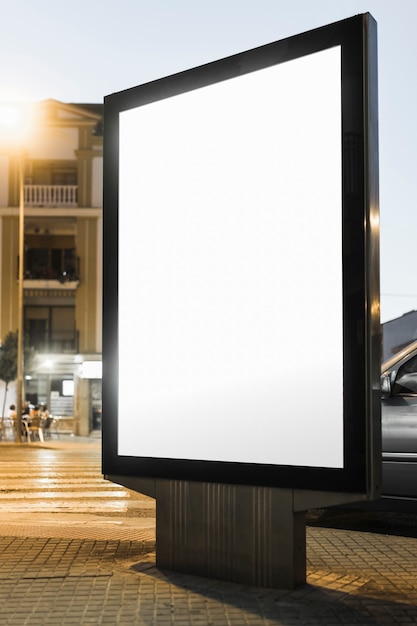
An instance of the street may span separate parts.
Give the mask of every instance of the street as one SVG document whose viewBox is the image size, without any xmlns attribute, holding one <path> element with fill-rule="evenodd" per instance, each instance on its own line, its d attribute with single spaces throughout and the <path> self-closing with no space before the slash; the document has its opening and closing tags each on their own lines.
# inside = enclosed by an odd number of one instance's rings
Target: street
<svg viewBox="0 0 417 626">
<path fill-rule="evenodd" d="M 134 541 L 154 540 L 155 518 L 155 500 L 104 480 L 101 473 L 101 440 L 76 438 L 61 435 L 61 439 L 54 438 L 41 443 L 24 444 L 0 443 L 0 489 L 1 497 L 0 520 L 3 535 L 47 537 L 64 537 L 125 540 Z"/>
</svg>

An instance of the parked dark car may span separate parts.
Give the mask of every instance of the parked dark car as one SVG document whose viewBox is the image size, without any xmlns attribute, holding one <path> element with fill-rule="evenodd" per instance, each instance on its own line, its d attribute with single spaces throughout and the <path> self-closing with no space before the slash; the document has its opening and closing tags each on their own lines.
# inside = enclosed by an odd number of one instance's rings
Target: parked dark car
<svg viewBox="0 0 417 626">
<path fill-rule="evenodd" d="M 383 496 L 397 499 L 399 505 L 401 500 L 415 498 L 417 507 L 417 340 L 382 364 L 381 373 L 382 408 L 382 430 L 383 470 L 382 488 Z"/>
</svg>

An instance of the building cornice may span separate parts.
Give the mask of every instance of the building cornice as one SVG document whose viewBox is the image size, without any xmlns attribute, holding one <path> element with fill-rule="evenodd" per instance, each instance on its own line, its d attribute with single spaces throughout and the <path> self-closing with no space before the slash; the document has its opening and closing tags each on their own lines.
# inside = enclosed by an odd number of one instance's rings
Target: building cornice
<svg viewBox="0 0 417 626">
<path fill-rule="evenodd" d="M 26 217 L 48 217 L 53 218 L 62 217 L 69 218 L 67 217 L 88 218 L 94 217 L 101 218 L 102 216 L 102 208 L 88 207 L 65 207 L 61 208 L 39 207 L 26 207 L 24 212 Z M 19 217 L 19 207 L 0 207 L 0 217 Z"/>
</svg>

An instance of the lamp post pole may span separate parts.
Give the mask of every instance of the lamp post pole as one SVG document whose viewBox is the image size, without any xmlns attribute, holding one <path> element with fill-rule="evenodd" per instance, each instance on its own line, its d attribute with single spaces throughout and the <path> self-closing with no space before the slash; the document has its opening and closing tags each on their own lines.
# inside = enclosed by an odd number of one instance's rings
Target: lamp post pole
<svg viewBox="0 0 417 626">
<path fill-rule="evenodd" d="M 23 286 L 24 264 L 24 186 L 23 155 L 20 150 L 18 157 L 19 202 L 19 262 L 18 285 L 18 315 L 17 360 L 17 401 L 16 406 L 17 410 L 16 431 L 16 436 L 15 440 L 20 443 L 22 440 L 22 411 L 23 389 Z"/>
<path fill-rule="evenodd" d="M 17 161 L 19 196 L 19 227 L 18 297 L 17 324 L 17 387 L 16 410 L 17 411 L 15 441 L 22 442 L 22 404 L 24 391 L 23 368 L 24 370 L 23 356 L 24 352 L 23 348 L 24 340 L 23 300 L 24 290 L 23 280 L 24 276 L 24 153 L 22 140 L 27 133 L 29 120 L 28 111 L 24 111 L 22 107 L 5 105 L 0 105 L 0 144 L 5 143 L 9 157 L 17 151 Z"/>
</svg>

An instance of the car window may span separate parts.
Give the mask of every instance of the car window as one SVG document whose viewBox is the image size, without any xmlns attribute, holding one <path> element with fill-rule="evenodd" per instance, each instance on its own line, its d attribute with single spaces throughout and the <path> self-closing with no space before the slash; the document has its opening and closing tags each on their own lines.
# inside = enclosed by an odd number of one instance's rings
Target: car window
<svg viewBox="0 0 417 626">
<path fill-rule="evenodd" d="M 417 354 L 400 367 L 396 376 L 393 388 L 393 395 L 402 394 L 404 395 L 417 394 Z"/>
</svg>

